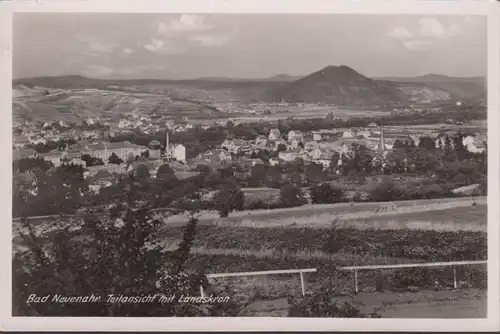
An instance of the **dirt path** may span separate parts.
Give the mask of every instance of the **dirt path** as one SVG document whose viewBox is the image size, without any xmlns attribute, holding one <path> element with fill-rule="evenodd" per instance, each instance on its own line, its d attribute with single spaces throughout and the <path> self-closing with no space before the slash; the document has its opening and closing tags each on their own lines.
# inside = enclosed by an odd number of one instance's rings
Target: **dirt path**
<svg viewBox="0 0 500 334">
<path fill-rule="evenodd" d="M 220 219 L 216 212 L 207 212 L 199 215 L 200 224 L 213 224 L 233 226 L 260 227 L 277 227 L 281 226 L 321 228 L 330 226 L 332 221 L 336 219 L 347 227 L 385 229 L 417 229 L 455 231 L 459 230 L 476 231 L 486 231 L 487 225 L 487 216 L 486 197 L 477 199 L 478 204 L 472 207 L 470 198 L 391 202 L 383 203 L 363 203 L 352 205 L 344 203 L 329 205 L 308 205 L 296 208 L 234 212 L 227 218 Z M 180 215 L 169 217 L 164 220 L 167 225 L 185 223 L 188 216 Z"/>
<path fill-rule="evenodd" d="M 475 289 L 463 290 L 423 291 L 415 293 L 410 292 L 400 293 L 387 292 L 373 293 L 361 293 L 354 297 L 338 297 L 337 302 L 348 301 L 356 305 L 360 306 L 362 312 L 368 314 L 378 309 L 378 313 L 384 318 L 482 318 L 487 317 L 486 300 L 486 292 Z M 241 316 L 264 316 L 287 317 L 289 305 L 285 298 L 279 299 L 264 301 L 257 301 L 248 306 L 243 312 Z"/>
<path fill-rule="evenodd" d="M 399 305 L 391 307 L 381 314 L 383 318 L 487 318 L 486 300 L 459 300 L 455 301 L 451 301 L 438 301 Z"/>
</svg>

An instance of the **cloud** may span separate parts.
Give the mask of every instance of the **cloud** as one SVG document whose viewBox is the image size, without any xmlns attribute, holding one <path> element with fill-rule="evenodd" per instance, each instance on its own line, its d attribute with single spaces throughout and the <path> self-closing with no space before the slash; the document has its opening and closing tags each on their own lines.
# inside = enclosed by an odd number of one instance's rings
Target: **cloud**
<svg viewBox="0 0 500 334">
<path fill-rule="evenodd" d="M 405 39 L 412 38 L 415 36 L 409 32 L 406 28 L 402 27 L 395 27 L 395 28 L 388 32 L 387 35 L 389 37 L 395 39 Z"/>
<path fill-rule="evenodd" d="M 86 47 L 90 53 L 94 54 L 107 53 L 111 53 L 121 45 L 116 42 L 109 42 L 95 37 L 87 36 L 77 36 L 77 40 L 82 43 L 86 44 Z"/>
<path fill-rule="evenodd" d="M 419 27 L 418 35 L 422 37 L 429 37 L 433 38 L 444 39 L 452 37 L 458 34 L 460 30 L 460 26 L 456 23 L 452 23 L 446 26 L 434 18 L 423 18 L 419 20 L 419 24 L 420 28 Z"/>
<path fill-rule="evenodd" d="M 189 48 L 194 46 L 211 47 L 217 47 L 225 45 L 229 41 L 230 37 L 213 31 L 215 29 L 214 25 L 207 23 L 205 16 L 189 14 L 185 14 L 173 19 L 162 21 L 156 21 L 154 24 L 154 31 L 150 39 L 150 42 L 144 45 L 145 49 L 153 53 L 174 54 L 178 54 L 186 52 Z"/>
<path fill-rule="evenodd" d="M 129 48 L 124 48 L 123 50 L 122 48 L 122 53 L 128 55 L 135 53 L 135 51 Z"/>
<path fill-rule="evenodd" d="M 210 47 L 217 47 L 225 45 L 229 40 L 229 36 L 217 35 L 199 35 L 191 37 L 192 40 L 196 42 L 201 46 Z"/>
<path fill-rule="evenodd" d="M 423 50 L 438 44 L 436 42 L 451 38 L 457 35 L 460 31 L 460 25 L 455 22 L 448 24 L 444 24 L 435 18 L 423 17 L 413 26 L 413 29 L 406 26 L 400 26 L 394 27 L 387 32 L 386 36 L 391 39 L 397 40 L 406 48 L 412 50 Z"/>
<path fill-rule="evenodd" d="M 200 32 L 209 30 L 213 29 L 213 26 L 206 23 L 205 17 L 200 15 L 185 14 L 176 19 L 172 19 L 167 22 L 160 22 L 157 29 L 158 33 L 163 35 L 167 35 L 173 32 Z"/>
<path fill-rule="evenodd" d="M 428 48 L 430 46 L 431 42 L 427 40 L 423 40 L 414 39 L 410 40 L 406 40 L 402 41 L 402 43 L 407 49 L 414 50 L 424 50 Z"/>
<path fill-rule="evenodd" d="M 185 49 L 182 47 L 175 45 L 171 43 L 167 43 L 163 40 L 158 39 L 154 38 L 151 38 L 151 40 L 149 44 L 144 45 L 144 48 L 149 51 L 154 53 L 169 54 L 177 54 L 184 53 Z"/>
<path fill-rule="evenodd" d="M 165 43 L 161 40 L 157 40 L 159 39 L 152 38 L 150 44 L 147 44 L 143 47 L 146 49 L 152 52 L 158 51 L 164 44 Z"/>
</svg>

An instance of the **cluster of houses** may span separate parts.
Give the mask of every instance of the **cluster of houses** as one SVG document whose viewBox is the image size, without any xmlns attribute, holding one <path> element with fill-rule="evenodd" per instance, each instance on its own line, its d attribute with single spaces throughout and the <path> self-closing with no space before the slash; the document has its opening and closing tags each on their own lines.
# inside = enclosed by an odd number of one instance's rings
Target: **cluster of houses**
<svg viewBox="0 0 500 334">
<path fill-rule="evenodd" d="M 220 148 L 204 152 L 190 163 L 194 165 L 202 164 L 214 166 L 234 161 L 236 156 L 238 161 L 251 166 L 263 163 L 261 159 L 251 157 L 260 151 L 278 152 L 268 160 L 270 165 L 276 165 L 282 162 L 290 162 L 299 159 L 308 162 L 320 164 L 325 168 L 329 168 L 333 157 L 338 157 L 338 165 L 342 164 L 342 157 L 349 154 L 355 144 L 363 145 L 372 150 L 380 157 L 385 156 L 393 147 L 397 139 L 404 141 L 411 140 L 418 146 L 421 136 L 426 135 L 433 139 L 437 148 L 443 147 L 446 137 L 454 134 L 450 132 L 441 133 L 437 132 L 418 134 L 386 134 L 384 129 L 373 123 L 367 128 L 355 129 L 351 128 L 345 129 L 323 130 L 304 133 L 298 130 L 292 130 L 283 135 L 277 127 L 270 130 L 267 136 L 259 135 L 253 140 L 248 141 L 241 139 L 226 139 L 221 143 Z M 469 152 L 480 153 L 485 150 L 486 137 L 481 135 L 463 137 L 463 144 Z"/>
<path fill-rule="evenodd" d="M 46 153 L 42 153 L 38 154 L 34 149 L 27 148 L 15 149 L 13 152 L 13 160 L 25 158 L 35 158 L 39 157 L 51 162 L 56 167 L 66 164 L 80 165 L 86 168 L 86 162 L 81 158 L 85 155 L 102 160 L 105 169 L 113 169 L 116 163 L 110 163 L 110 157 L 114 156 L 122 161 L 122 163 L 136 159 L 136 157 L 147 156 L 147 159 L 153 161 L 177 161 L 182 163 L 186 163 L 186 147 L 181 144 L 172 144 L 169 140 L 169 135 L 167 131 L 165 142 L 165 146 L 156 140 L 151 141 L 147 146 L 143 146 L 132 143 L 128 141 L 116 142 L 98 141 L 84 140 L 67 147 L 62 151 L 56 150 Z"/>
</svg>

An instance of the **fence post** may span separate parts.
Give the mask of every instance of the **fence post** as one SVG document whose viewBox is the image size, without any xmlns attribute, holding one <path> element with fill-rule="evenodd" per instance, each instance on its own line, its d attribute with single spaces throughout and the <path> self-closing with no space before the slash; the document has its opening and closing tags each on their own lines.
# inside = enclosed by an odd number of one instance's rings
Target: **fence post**
<svg viewBox="0 0 500 334">
<path fill-rule="evenodd" d="M 201 284 L 200 287 L 200 293 L 201 297 L 205 297 L 204 292 L 203 286 Z"/>
<path fill-rule="evenodd" d="M 454 266 L 452 266 L 454 279 L 454 289 L 457 289 L 457 282 L 456 271 L 456 267 Z"/>
<path fill-rule="evenodd" d="M 355 289 L 355 293 L 358 293 L 358 282 L 357 271 L 358 270 L 354 269 L 354 279 Z"/>
<path fill-rule="evenodd" d="M 302 271 L 299 272 L 300 276 L 301 286 L 302 296 L 305 296 L 305 287 L 304 276 Z"/>
</svg>

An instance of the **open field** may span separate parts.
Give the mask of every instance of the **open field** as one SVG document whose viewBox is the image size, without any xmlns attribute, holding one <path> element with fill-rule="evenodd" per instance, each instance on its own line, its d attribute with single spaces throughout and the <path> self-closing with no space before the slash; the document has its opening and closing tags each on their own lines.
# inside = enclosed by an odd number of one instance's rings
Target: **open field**
<svg viewBox="0 0 500 334">
<path fill-rule="evenodd" d="M 259 200 L 268 203 L 273 202 L 279 199 L 280 193 L 280 189 L 270 188 L 243 188 L 242 190 L 244 194 L 245 198 L 245 203 L 249 203 L 254 202 Z"/>
<path fill-rule="evenodd" d="M 257 120 L 264 119 L 268 121 L 272 121 L 291 117 L 298 118 L 323 118 L 330 112 L 332 112 L 334 117 L 340 119 L 346 119 L 354 117 L 380 117 L 389 116 L 391 112 L 385 111 L 363 110 L 356 110 L 340 109 L 332 107 L 318 107 L 313 109 L 297 107 L 291 107 L 290 112 L 278 112 L 268 115 L 260 115 L 242 114 L 241 116 L 237 114 L 230 114 L 232 119 L 242 122 L 253 122 Z"/>
<path fill-rule="evenodd" d="M 412 134 L 410 133 L 420 134 L 424 131 L 435 131 L 444 130 L 457 131 L 478 133 L 482 133 L 486 134 L 487 130 L 487 120 L 472 120 L 474 121 L 467 122 L 463 124 L 447 124 L 443 123 L 416 125 L 392 126 L 388 126 L 384 127 L 386 132 L 390 132 L 391 130 L 395 130 L 399 132 L 403 131 L 405 133 Z"/>
<path fill-rule="evenodd" d="M 486 197 L 476 197 L 477 205 L 472 206 L 472 198 L 454 198 L 431 200 L 403 201 L 378 203 L 349 203 L 305 205 L 300 207 L 268 210 L 261 210 L 234 212 L 227 218 L 221 220 L 216 212 L 207 212 L 200 214 L 199 219 L 201 224 L 217 224 L 223 226 L 275 227 L 279 226 L 300 227 L 311 227 L 318 228 L 330 226 L 331 222 L 336 219 L 350 227 L 363 228 L 396 229 L 462 230 L 479 231 L 485 231 L 487 222 Z M 181 215 L 165 218 L 165 224 L 173 224 L 185 222 L 187 217 Z"/>
<path fill-rule="evenodd" d="M 220 219 L 217 212 L 201 212 L 198 216 L 200 225 L 218 226 L 222 228 L 239 227 L 263 228 L 272 227 L 301 228 L 305 227 L 319 229 L 328 228 L 335 219 L 344 227 L 360 229 L 398 229 L 446 231 L 487 231 L 487 216 L 486 197 L 478 197 L 476 206 L 471 206 L 472 198 L 457 198 L 388 202 L 347 203 L 306 205 L 300 207 L 265 210 L 242 211 L 232 212 L 228 218 Z M 38 234 L 61 227 L 54 225 L 54 221 L 58 220 L 58 216 L 49 216 L 45 217 L 34 217 L 28 218 Z M 184 214 L 163 218 L 166 228 L 182 227 L 188 221 L 188 215 Z M 272 192 L 252 190 L 246 190 L 250 197 L 256 196 L 261 197 L 263 192 L 268 196 L 275 196 Z M 19 219 L 14 219 L 12 223 L 13 237 L 16 237 L 20 228 Z M 70 226 L 82 218 L 69 216 L 65 219 Z M 162 217 L 162 210 L 156 212 Z"/>
</svg>

